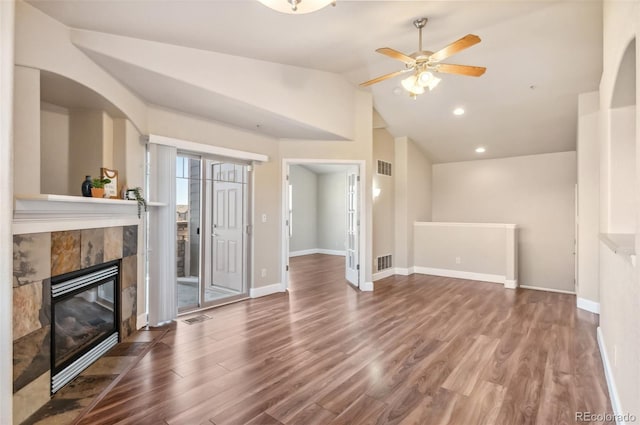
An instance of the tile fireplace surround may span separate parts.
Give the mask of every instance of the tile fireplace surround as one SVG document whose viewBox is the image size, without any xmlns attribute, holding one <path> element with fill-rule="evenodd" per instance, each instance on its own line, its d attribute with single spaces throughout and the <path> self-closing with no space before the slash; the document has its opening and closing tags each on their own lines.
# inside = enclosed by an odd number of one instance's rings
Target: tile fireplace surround
<svg viewBox="0 0 640 425">
<path fill-rule="evenodd" d="M 120 312 L 119 329 L 121 340 L 136 331 L 137 303 L 137 279 L 138 225 L 105 227 L 75 230 L 22 234 L 14 234 L 13 245 L 14 264 L 13 285 L 13 341 L 14 359 L 13 364 L 14 420 L 18 424 L 50 400 L 50 378 L 51 366 L 50 347 L 51 325 L 51 277 L 97 265 L 114 260 L 121 260 L 120 283 Z"/>
</svg>

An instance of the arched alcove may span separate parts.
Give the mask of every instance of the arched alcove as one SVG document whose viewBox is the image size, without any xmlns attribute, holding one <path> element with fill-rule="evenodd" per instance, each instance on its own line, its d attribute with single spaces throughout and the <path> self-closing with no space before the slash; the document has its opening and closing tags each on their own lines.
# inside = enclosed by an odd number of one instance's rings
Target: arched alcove
<svg viewBox="0 0 640 425">
<path fill-rule="evenodd" d="M 49 194 L 80 196 L 80 187 L 86 175 L 98 177 L 102 167 L 119 170 L 118 184 L 121 186 L 127 179 L 127 139 L 137 140 L 139 135 L 123 111 L 99 93 L 75 81 L 58 74 L 40 70 L 40 193 Z"/>
<path fill-rule="evenodd" d="M 636 222 L 635 218 L 637 201 L 636 196 L 637 189 L 636 178 L 636 55 L 636 42 L 634 38 L 628 45 L 622 58 L 617 74 L 611 103 L 610 116 L 610 209 L 609 233 L 635 233 L 636 227 Z"/>
</svg>

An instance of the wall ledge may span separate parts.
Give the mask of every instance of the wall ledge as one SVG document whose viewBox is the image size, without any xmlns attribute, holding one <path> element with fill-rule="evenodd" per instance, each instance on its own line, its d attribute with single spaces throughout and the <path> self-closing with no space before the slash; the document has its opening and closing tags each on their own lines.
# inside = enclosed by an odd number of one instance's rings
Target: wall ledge
<svg viewBox="0 0 640 425">
<path fill-rule="evenodd" d="M 600 233 L 600 240 L 610 249 L 616 254 L 627 255 L 635 255 L 635 234 L 617 233 Z"/>
<path fill-rule="evenodd" d="M 450 222 L 414 222 L 414 226 L 429 226 L 452 227 L 473 227 L 496 228 L 502 228 L 513 229 L 517 228 L 517 224 L 501 223 L 472 223 Z"/>
</svg>

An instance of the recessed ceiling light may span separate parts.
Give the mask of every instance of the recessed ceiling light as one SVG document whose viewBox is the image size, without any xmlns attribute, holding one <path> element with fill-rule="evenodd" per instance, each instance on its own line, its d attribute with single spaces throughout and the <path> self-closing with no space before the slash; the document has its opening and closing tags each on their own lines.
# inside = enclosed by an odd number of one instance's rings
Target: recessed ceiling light
<svg viewBox="0 0 640 425">
<path fill-rule="evenodd" d="M 393 94 L 397 96 L 401 95 L 403 91 L 400 87 L 395 87 L 393 90 Z"/>
<path fill-rule="evenodd" d="M 463 115 L 465 112 L 465 110 L 463 108 L 459 107 L 455 109 L 454 108 L 453 113 L 454 115 L 459 116 Z"/>
<path fill-rule="evenodd" d="M 476 153 L 482 153 L 486 152 L 486 148 L 484 147 L 477 147 L 475 150 Z"/>
</svg>

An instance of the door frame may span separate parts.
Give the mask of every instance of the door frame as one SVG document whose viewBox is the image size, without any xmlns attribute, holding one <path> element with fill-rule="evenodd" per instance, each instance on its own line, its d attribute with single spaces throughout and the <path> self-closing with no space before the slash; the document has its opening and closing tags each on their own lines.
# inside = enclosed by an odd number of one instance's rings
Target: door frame
<svg viewBox="0 0 640 425">
<path fill-rule="evenodd" d="M 282 164 L 281 191 L 282 195 L 281 216 L 281 265 L 282 287 L 286 292 L 289 285 L 289 273 L 287 269 L 289 262 L 289 235 L 287 223 L 289 217 L 288 194 L 288 177 L 290 165 L 321 164 L 349 165 L 358 167 L 358 174 L 360 178 L 358 206 L 359 208 L 359 252 L 358 256 L 359 260 L 360 270 L 357 287 L 362 290 L 365 285 L 366 265 L 366 239 L 367 235 L 366 216 L 366 160 L 360 160 L 315 159 L 304 158 L 282 158 Z"/>
<path fill-rule="evenodd" d="M 201 164 L 200 177 L 201 186 L 200 191 L 201 198 L 200 203 L 200 230 L 199 239 L 200 243 L 199 264 L 198 305 L 180 309 L 176 306 L 177 315 L 180 316 L 248 299 L 253 283 L 254 235 L 253 229 L 254 217 L 254 198 L 255 194 L 254 161 L 250 159 L 245 159 L 238 157 L 227 157 L 204 152 L 178 149 L 175 156 L 185 156 L 199 159 Z M 212 201 L 210 191 L 212 183 L 207 177 L 208 167 L 213 162 L 232 163 L 247 166 L 247 175 L 246 192 L 243 196 L 246 205 L 243 209 L 244 228 L 243 233 L 244 245 L 243 250 L 243 285 L 244 291 L 240 294 L 222 299 L 206 302 L 204 295 L 204 286 L 211 272 L 207 270 L 211 265 L 207 256 L 211 251 L 210 227 L 212 218 L 206 216 L 205 211 L 212 211 Z"/>
</svg>

